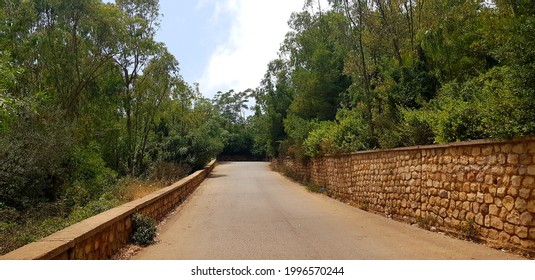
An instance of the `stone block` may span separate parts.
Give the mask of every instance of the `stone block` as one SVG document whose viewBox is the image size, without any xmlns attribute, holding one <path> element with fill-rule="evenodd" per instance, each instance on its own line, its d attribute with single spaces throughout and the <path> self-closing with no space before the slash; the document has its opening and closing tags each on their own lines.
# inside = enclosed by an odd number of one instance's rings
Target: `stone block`
<svg viewBox="0 0 535 280">
<path fill-rule="evenodd" d="M 501 187 L 497 188 L 496 192 L 496 196 L 501 198 L 505 197 L 505 196 L 507 193 L 507 188 L 505 187 Z"/>
<path fill-rule="evenodd" d="M 527 152 L 533 154 L 535 154 L 535 142 L 531 142 L 527 144 Z"/>
<path fill-rule="evenodd" d="M 507 166 L 505 170 L 505 174 L 510 175 L 512 175 L 517 174 L 518 170 L 518 168 L 514 166 Z M 508 181 L 508 180 L 504 182 L 506 183 L 510 182 Z"/>
<path fill-rule="evenodd" d="M 516 227 L 515 232 L 516 235 L 520 238 L 524 239 L 528 237 L 529 235 L 528 229 L 527 227 L 519 226 L 520 227 Z"/>
<path fill-rule="evenodd" d="M 494 216 L 491 216 L 490 221 L 490 226 L 496 229 L 501 230 L 503 229 L 504 224 L 502 220 L 498 217 Z"/>
<path fill-rule="evenodd" d="M 507 160 L 507 155 L 505 154 L 499 154 L 497 157 L 497 163 L 501 165 L 502 165 L 506 164 Z"/>
<path fill-rule="evenodd" d="M 520 197 L 518 197 L 515 202 L 515 209 L 520 212 L 524 212 L 527 208 L 527 204 L 526 200 Z"/>
<path fill-rule="evenodd" d="M 519 220 L 519 224 L 525 226 L 532 226 L 533 224 L 533 216 L 532 214 L 528 212 L 525 212 L 521 214 Z"/>
<path fill-rule="evenodd" d="M 505 144 L 501 146 L 501 152 L 505 153 L 506 154 L 511 152 L 512 150 L 512 145 L 510 144 Z"/>
<path fill-rule="evenodd" d="M 85 254 L 89 254 L 92 250 L 92 245 L 91 240 L 87 240 L 87 244 L 85 245 L 84 250 Z"/>
<path fill-rule="evenodd" d="M 505 243 L 506 243 L 510 240 L 511 236 L 512 235 L 507 234 L 507 233 L 502 231 L 502 232 L 499 233 L 499 240 Z"/>
<path fill-rule="evenodd" d="M 483 203 L 485 201 L 484 196 L 484 194 L 480 192 L 479 191 L 476 195 L 476 202 L 481 203 Z"/>
<path fill-rule="evenodd" d="M 529 199 L 530 195 L 530 189 L 524 188 L 523 188 L 519 190 L 519 195 L 520 197 L 525 199 Z"/>
<path fill-rule="evenodd" d="M 535 239 L 535 228 L 531 228 L 529 231 L 529 235 L 530 239 Z"/>
<path fill-rule="evenodd" d="M 460 211 L 457 209 L 455 209 L 452 213 L 452 217 L 455 217 L 453 218 L 458 219 L 460 215 Z"/>
<path fill-rule="evenodd" d="M 498 231 L 494 229 L 490 229 L 489 231 L 488 238 L 495 240 L 498 240 L 499 238 L 499 233 Z"/>
<path fill-rule="evenodd" d="M 502 199 L 501 198 L 497 198 L 497 196 L 494 200 L 494 204 L 499 207 L 503 207 Z"/>
<path fill-rule="evenodd" d="M 482 150 L 482 155 L 487 156 L 492 154 L 493 148 L 492 146 L 485 146 L 487 147 L 483 147 Z"/>
<path fill-rule="evenodd" d="M 509 243 L 511 243 L 515 245 L 519 245 L 520 243 L 520 238 L 517 236 L 513 236 L 515 235 L 511 236 L 510 241 L 509 239 Z"/>
<path fill-rule="evenodd" d="M 522 181 L 522 177 L 521 176 L 517 176 L 515 175 L 511 177 L 510 183 L 511 187 L 515 187 L 516 188 L 521 186 Z"/>
<path fill-rule="evenodd" d="M 505 220 L 506 220 L 507 215 L 511 214 L 510 213 L 506 208 L 502 207 L 500 212 L 499 215 L 500 219 Z"/>
<path fill-rule="evenodd" d="M 475 221 L 478 225 L 483 226 L 484 224 L 484 215 L 480 213 L 478 213 L 477 215 L 476 213 L 475 220 Z"/>
<path fill-rule="evenodd" d="M 488 204 L 482 204 L 480 207 L 480 211 L 483 215 L 487 215 L 489 212 L 489 208 Z"/>
<path fill-rule="evenodd" d="M 474 156 L 479 156 L 481 153 L 481 148 L 479 147 L 473 147 L 471 150 L 471 155 Z"/>
<path fill-rule="evenodd" d="M 486 215 L 484 219 L 484 226 L 488 228 L 492 227 L 491 226 L 491 215 Z"/>
<path fill-rule="evenodd" d="M 493 184 L 493 176 L 489 174 L 487 174 L 486 173 L 484 181 L 486 183 L 484 184 L 491 185 Z"/>
<path fill-rule="evenodd" d="M 513 197 L 517 197 L 518 195 L 518 188 L 514 187 L 510 187 L 507 192 L 507 194 Z"/>
<path fill-rule="evenodd" d="M 484 193 L 484 203 L 491 204 L 494 200 L 494 199 L 490 193 L 486 193 L 485 195 Z"/>
<path fill-rule="evenodd" d="M 498 216 L 500 211 L 500 208 L 495 205 L 491 204 L 490 206 L 489 204 L 489 214 L 494 216 Z"/>
<path fill-rule="evenodd" d="M 510 164 L 518 164 L 519 162 L 519 155 L 517 154 L 509 154 L 507 158 L 507 163 Z"/>
<path fill-rule="evenodd" d="M 528 166 L 527 169 L 527 174 L 530 175 L 535 176 L 535 164 Z"/>
<path fill-rule="evenodd" d="M 515 225 L 508 223 L 504 223 L 504 231 L 509 234 L 515 234 Z"/>
<path fill-rule="evenodd" d="M 527 146 L 524 144 L 520 143 L 513 146 L 512 151 L 514 153 L 519 154 L 523 154 L 527 153 Z"/>
<path fill-rule="evenodd" d="M 447 213 L 447 209 L 445 208 L 440 208 L 439 212 L 439 216 L 443 218 L 447 217 L 448 216 Z"/>
<path fill-rule="evenodd" d="M 519 163 L 523 165 L 530 165 L 532 163 L 532 159 L 530 155 L 526 154 L 521 154 L 519 157 Z M 535 175 L 535 174 L 531 174 L 534 175 Z"/>
<path fill-rule="evenodd" d="M 466 201 L 464 202 L 463 202 L 462 206 L 462 210 L 466 211 L 470 211 L 470 202 Z"/>
<path fill-rule="evenodd" d="M 532 240 L 522 239 L 521 241 L 520 239 L 520 243 L 523 248 L 530 249 L 532 250 L 535 249 L 535 242 Z"/>
<path fill-rule="evenodd" d="M 515 206 L 515 202 L 514 198 L 510 196 L 506 196 L 502 201 L 504 207 L 509 211 L 511 211 Z"/>
<path fill-rule="evenodd" d="M 491 172 L 492 174 L 496 176 L 500 176 L 504 174 L 504 167 L 500 165 L 501 166 L 496 166 L 492 167 Z"/>
<path fill-rule="evenodd" d="M 475 213 L 479 213 L 480 211 L 480 204 L 478 202 L 474 202 L 473 204 L 472 202 L 472 212 Z"/>
<path fill-rule="evenodd" d="M 535 213 L 535 199 L 533 198 L 531 199 L 530 199 L 527 205 L 527 210 L 532 213 Z"/>
<path fill-rule="evenodd" d="M 468 220 L 474 220 L 475 218 L 475 214 L 470 212 L 468 214 L 467 212 L 465 219 Z"/>
<path fill-rule="evenodd" d="M 517 211 L 513 211 L 506 216 L 506 221 L 510 223 L 515 225 L 519 225 L 520 223 L 520 213 Z"/>
<path fill-rule="evenodd" d="M 532 187 L 531 188 L 535 187 L 535 181 L 534 177 L 528 176 L 527 176 L 523 179 L 522 184 L 522 186 L 528 188 Z"/>
<path fill-rule="evenodd" d="M 467 200 L 471 202 L 477 201 L 476 200 L 476 194 L 474 193 L 468 193 L 467 196 Z"/>
</svg>

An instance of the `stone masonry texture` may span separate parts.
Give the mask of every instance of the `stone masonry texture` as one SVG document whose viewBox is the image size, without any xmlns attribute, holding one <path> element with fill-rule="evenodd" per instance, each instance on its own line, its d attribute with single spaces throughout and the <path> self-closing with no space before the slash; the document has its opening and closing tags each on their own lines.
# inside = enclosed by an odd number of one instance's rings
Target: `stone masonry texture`
<svg viewBox="0 0 535 280">
<path fill-rule="evenodd" d="M 433 226 L 443 230 L 461 235 L 466 234 L 468 230 L 476 238 L 497 246 L 531 254 L 535 253 L 535 138 L 530 137 L 504 142 L 480 141 L 465 142 L 446 145 L 437 145 L 362 152 L 340 155 L 328 155 L 301 162 L 289 158 L 276 160 L 272 162 L 307 183 L 321 186 L 327 189 L 327 194 L 342 201 L 355 205 L 365 210 L 406 222 Z"/>
</svg>

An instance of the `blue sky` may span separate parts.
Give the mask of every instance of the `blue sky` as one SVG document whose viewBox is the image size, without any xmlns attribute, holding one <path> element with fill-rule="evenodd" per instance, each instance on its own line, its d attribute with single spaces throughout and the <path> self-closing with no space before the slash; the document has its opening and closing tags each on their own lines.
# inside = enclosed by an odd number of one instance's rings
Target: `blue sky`
<svg viewBox="0 0 535 280">
<path fill-rule="evenodd" d="M 224 43 L 229 34 L 232 22 L 228 17 L 217 16 L 215 6 L 204 5 L 198 1 L 178 1 L 162 0 L 160 3 L 160 11 L 163 15 L 161 19 L 161 26 L 155 40 L 163 42 L 167 45 L 168 50 L 176 57 L 180 64 L 181 73 L 185 80 L 191 84 L 194 82 L 199 82 L 204 72 L 205 67 L 209 64 L 211 54 L 216 46 Z"/>
<path fill-rule="evenodd" d="M 207 97 L 211 97 L 218 91 L 226 91 L 232 89 L 239 91 L 257 87 L 265 72 L 267 63 L 271 60 L 277 58 L 277 52 L 285 34 L 289 31 L 287 22 L 292 12 L 301 10 L 304 0 L 276 0 L 264 1 L 242 0 L 202 0 L 182 1 L 160 0 L 160 9 L 163 16 L 160 29 L 156 39 L 165 43 L 180 63 L 182 75 L 188 83 L 198 82 L 202 93 Z"/>
<path fill-rule="evenodd" d="M 189 84 L 199 83 L 201 91 L 205 97 L 212 98 L 217 91 L 227 91 L 231 89 L 239 91 L 257 87 L 265 73 L 268 62 L 278 57 L 278 51 L 285 35 L 289 30 L 287 23 L 292 12 L 302 11 L 305 0 L 160 0 L 161 26 L 155 40 L 165 43 L 169 51 L 176 57 L 180 64 L 181 74 Z M 322 8 L 327 7 L 327 0 L 322 0 Z"/>
</svg>

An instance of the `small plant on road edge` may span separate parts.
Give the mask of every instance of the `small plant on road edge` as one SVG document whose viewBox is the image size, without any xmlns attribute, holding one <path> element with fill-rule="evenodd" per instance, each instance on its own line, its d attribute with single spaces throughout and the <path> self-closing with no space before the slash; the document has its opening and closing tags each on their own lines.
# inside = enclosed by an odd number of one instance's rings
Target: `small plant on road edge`
<svg viewBox="0 0 535 280">
<path fill-rule="evenodd" d="M 479 241 L 479 229 L 476 224 L 474 219 L 469 219 L 467 220 L 461 224 L 460 233 L 461 231 L 461 237 L 464 239 L 474 241 Z"/>
<path fill-rule="evenodd" d="M 320 193 L 327 190 L 327 189 L 321 186 L 316 184 L 311 183 L 306 185 L 307 190 L 311 192 Z"/>
<path fill-rule="evenodd" d="M 424 217 L 417 217 L 416 220 L 417 225 L 422 229 L 431 230 L 432 227 L 436 226 L 437 222 L 437 221 L 436 217 L 426 216 Z"/>
<path fill-rule="evenodd" d="M 154 220 L 146 216 L 139 214 L 134 214 L 132 218 L 133 232 L 131 238 L 131 243 L 138 245 L 145 246 L 152 244 L 156 235 L 156 224 Z"/>
</svg>

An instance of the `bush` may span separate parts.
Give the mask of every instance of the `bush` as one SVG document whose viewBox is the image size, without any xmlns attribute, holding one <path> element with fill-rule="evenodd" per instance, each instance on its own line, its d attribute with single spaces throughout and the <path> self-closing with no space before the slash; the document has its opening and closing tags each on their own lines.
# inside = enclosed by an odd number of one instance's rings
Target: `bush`
<svg viewBox="0 0 535 280">
<path fill-rule="evenodd" d="M 72 159 L 73 179 L 73 189 L 68 191 L 68 195 L 74 200 L 75 204 L 84 205 L 91 200 L 97 199 L 111 187 L 116 180 L 117 174 L 109 168 L 107 168 L 105 162 L 99 154 L 99 148 L 94 142 L 86 147 L 76 149 Z"/>
<path fill-rule="evenodd" d="M 479 241 L 479 234 L 480 232 L 478 227 L 474 219 L 469 219 L 462 223 L 460 227 L 461 238 L 468 240 L 475 241 Z"/>
<path fill-rule="evenodd" d="M 2 132 L 0 136 L 0 203 L 18 210 L 25 211 L 43 202 L 53 202 L 61 196 L 65 183 L 69 181 L 69 171 L 67 167 L 69 159 L 72 154 L 72 140 L 68 129 L 60 124 L 45 122 L 29 115 L 27 120 L 22 120 L 14 124 L 12 129 L 6 132 Z"/>
<path fill-rule="evenodd" d="M 149 245 L 154 243 L 154 239 L 156 235 L 156 224 L 154 220 L 150 218 L 143 215 L 138 214 L 134 214 L 132 218 L 133 226 L 133 232 L 131 238 L 131 243 L 138 245 L 145 246 Z"/>
<path fill-rule="evenodd" d="M 179 180 L 187 176 L 191 172 L 191 168 L 189 166 L 182 164 L 163 162 L 157 162 L 153 164 L 149 170 L 150 175 L 149 176 L 150 180 L 159 181 L 167 183 L 171 183 Z"/>
</svg>

